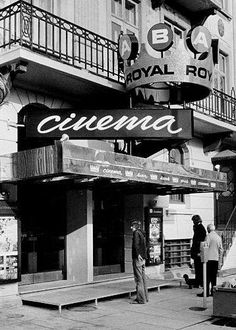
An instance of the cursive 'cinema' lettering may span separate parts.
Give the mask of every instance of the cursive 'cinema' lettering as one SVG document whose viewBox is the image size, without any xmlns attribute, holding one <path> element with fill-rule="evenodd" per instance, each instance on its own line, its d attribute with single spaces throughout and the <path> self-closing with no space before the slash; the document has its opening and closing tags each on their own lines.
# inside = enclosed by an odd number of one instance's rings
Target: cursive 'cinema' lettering
<svg viewBox="0 0 236 330">
<path fill-rule="evenodd" d="M 118 131 L 125 128 L 128 132 L 138 127 L 143 131 L 153 130 L 154 131 L 159 131 L 165 128 L 171 134 L 177 134 L 182 131 L 182 127 L 176 127 L 176 120 L 175 116 L 171 115 L 165 115 L 158 118 L 154 116 L 148 115 L 140 119 L 136 116 L 129 116 L 124 115 L 117 119 L 116 119 L 111 115 L 106 115 L 99 118 L 94 115 L 90 117 L 83 116 L 77 117 L 75 113 L 71 113 L 67 118 L 63 118 L 59 115 L 55 115 L 49 116 L 40 121 L 37 127 L 38 133 L 43 134 L 47 134 L 52 132 L 58 130 L 62 132 L 70 130 L 78 131 L 84 128 L 88 131 L 105 131 L 111 129 Z"/>
</svg>

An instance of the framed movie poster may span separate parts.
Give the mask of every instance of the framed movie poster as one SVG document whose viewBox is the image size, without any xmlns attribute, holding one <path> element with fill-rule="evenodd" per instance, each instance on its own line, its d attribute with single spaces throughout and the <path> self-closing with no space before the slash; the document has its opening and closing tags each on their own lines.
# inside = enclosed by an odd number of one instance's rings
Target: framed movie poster
<svg viewBox="0 0 236 330">
<path fill-rule="evenodd" d="M 161 208 L 146 208 L 145 221 L 145 228 L 147 241 L 148 253 L 148 257 L 147 264 L 150 265 L 158 265 L 162 263 L 163 263 L 163 209 Z"/>
<path fill-rule="evenodd" d="M 0 285 L 7 282 L 18 281 L 18 230 L 17 221 L 14 216 L 0 216 Z"/>
</svg>

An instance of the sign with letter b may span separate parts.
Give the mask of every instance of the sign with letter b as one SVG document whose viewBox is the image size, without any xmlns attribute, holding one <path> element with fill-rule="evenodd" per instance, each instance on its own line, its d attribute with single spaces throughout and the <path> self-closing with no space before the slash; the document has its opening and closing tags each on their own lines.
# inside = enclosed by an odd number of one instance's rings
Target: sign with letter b
<svg viewBox="0 0 236 330">
<path fill-rule="evenodd" d="M 167 25 L 163 23 L 159 23 L 155 25 L 148 31 L 147 39 L 149 44 L 154 50 L 159 51 L 164 51 L 168 49 L 172 46 L 173 42 L 173 33 L 170 27 Z"/>
</svg>

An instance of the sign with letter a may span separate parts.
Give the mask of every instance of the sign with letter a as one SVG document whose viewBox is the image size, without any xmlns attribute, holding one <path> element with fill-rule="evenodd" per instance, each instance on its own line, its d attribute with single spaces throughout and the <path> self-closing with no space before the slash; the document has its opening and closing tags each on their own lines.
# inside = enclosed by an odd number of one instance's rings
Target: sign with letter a
<svg viewBox="0 0 236 330">
<path fill-rule="evenodd" d="M 200 53 L 209 52 L 211 45 L 212 38 L 210 32 L 203 26 L 198 26 L 191 30 L 190 31 L 187 37 L 187 42 L 190 49 L 195 53 Z"/>
<path fill-rule="evenodd" d="M 136 58 L 138 50 L 138 41 L 135 35 L 129 34 L 124 35 L 120 36 L 119 41 L 119 53 L 122 59 L 125 60 L 131 60 Z"/>
</svg>

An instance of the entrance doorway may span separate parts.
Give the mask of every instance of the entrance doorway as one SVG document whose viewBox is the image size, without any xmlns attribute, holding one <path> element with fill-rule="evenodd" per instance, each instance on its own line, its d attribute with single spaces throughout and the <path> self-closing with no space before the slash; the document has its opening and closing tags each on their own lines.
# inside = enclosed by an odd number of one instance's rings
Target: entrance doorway
<svg viewBox="0 0 236 330">
<path fill-rule="evenodd" d="M 65 190 L 62 185 L 45 183 L 44 184 L 30 183 L 25 184 L 20 184 L 18 190 L 19 212 L 21 223 L 21 284 L 27 284 L 64 279 L 65 275 L 65 243 L 66 213 Z"/>
<path fill-rule="evenodd" d="M 93 224 L 94 246 L 94 276 L 99 275 L 123 272 L 124 270 L 124 232 L 123 209 L 124 211 L 122 194 L 119 192 L 97 190 L 95 189 L 93 193 L 93 200 L 94 204 L 93 215 Z"/>
<path fill-rule="evenodd" d="M 21 224 L 21 259 L 20 264 L 21 280 L 21 284 L 27 284 L 65 279 L 65 246 L 66 224 L 66 189 L 62 183 L 44 183 L 28 182 L 28 183 L 18 183 L 18 207 Z M 52 138 L 41 139 L 27 138 L 25 129 L 23 128 L 18 131 L 18 151 L 40 147 L 53 144 L 54 142 Z M 34 109 L 49 110 L 44 104 L 33 103 L 26 106 L 20 111 L 18 118 L 18 122 L 24 124 L 25 115 L 30 111 L 34 111 Z"/>
<path fill-rule="evenodd" d="M 230 218 L 235 206 L 236 202 L 236 194 L 235 189 L 236 179 L 235 166 L 236 164 L 234 160 L 231 160 L 231 162 L 225 162 L 221 164 L 220 171 L 226 173 L 227 175 L 227 190 L 216 195 L 216 222 L 217 230 L 224 230 L 227 223 Z M 231 228 L 232 226 L 232 222 L 235 223 L 235 218 L 234 216 L 231 223 Z"/>
</svg>

